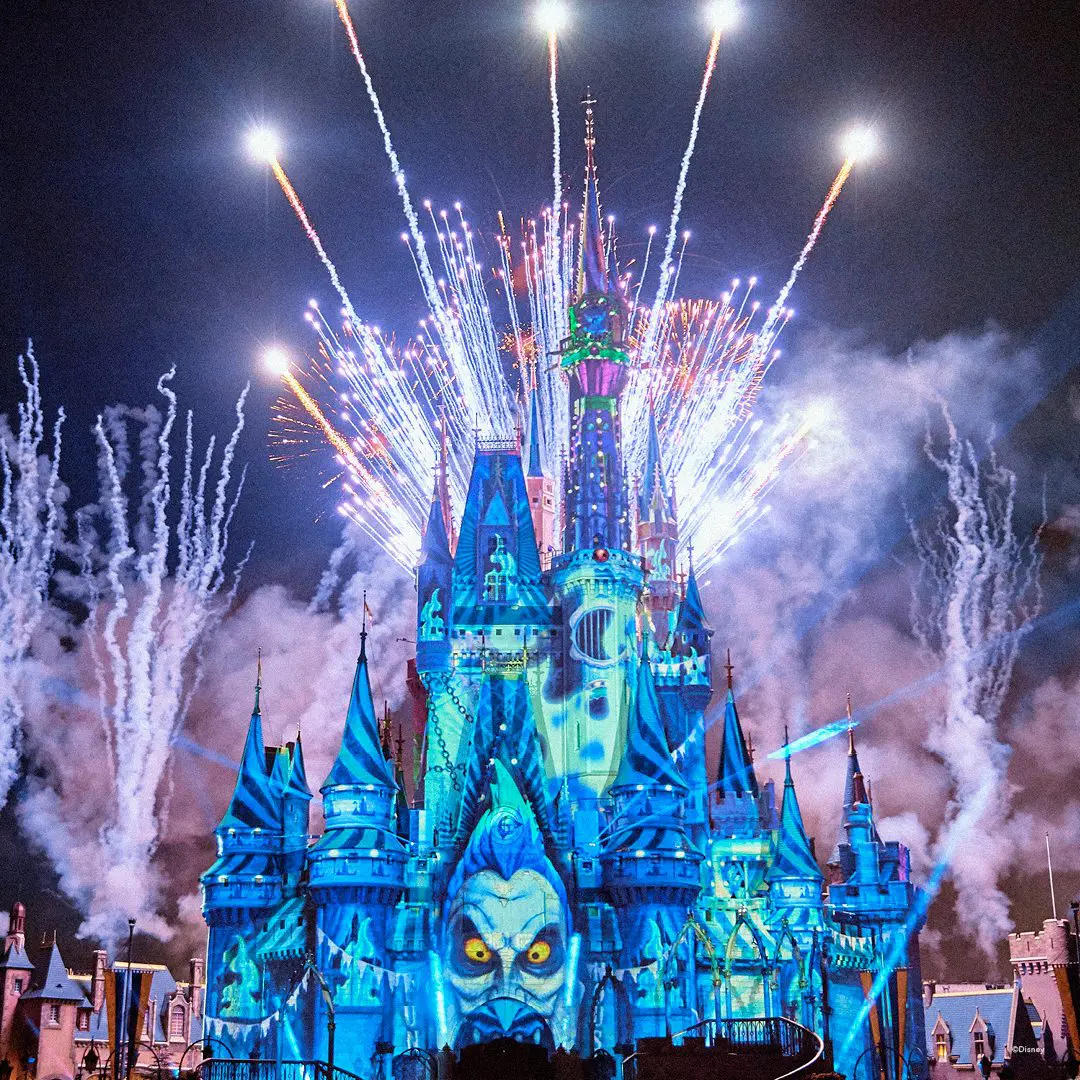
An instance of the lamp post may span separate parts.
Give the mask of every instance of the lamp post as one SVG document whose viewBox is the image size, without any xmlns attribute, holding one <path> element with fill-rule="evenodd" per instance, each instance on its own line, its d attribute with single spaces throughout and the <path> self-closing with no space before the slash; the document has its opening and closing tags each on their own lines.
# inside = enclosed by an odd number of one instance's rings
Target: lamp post
<svg viewBox="0 0 1080 1080">
<path fill-rule="evenodd" d="M 123 1065 L 125 1078 L 130 1071 L 129 1052 L 127 1033 L 127 1021 L 130 1005 L 131 973 L 133 938 L 136 919 L 132 917 L 128 919 L 129 933 L 126 978 L 122 997 L 122 1006 L 120 1014 L 117 1019 L 116 1047 L 114 1055 L 116 1080 L 120 1078 L 121 1062 Z"/>
<path fill-rule="evenodd" d="M 318 982 L 327 1010 L 327 1029 L 328 1035 L 327 1048 L 328 1080 L 333 1080 L 334 1066 L 334 1050 L 336 1025 L 335 1008 L 332 994 L 322 974 L 316 965 L 314 955 L 309 953 L 306 960 L 306 966 L 312 973 Z"/>
<path fill-rule="evenodd" d="M 834 1050 L 831 1035 L 831 1007 L 829 1001 L 829 939 L 827 934 L 823 932 L 820 951 L 821 963 L 822 1009 L 823 1045 L 823 1054 L 826 1071 L 834 1072 Z"/>
</svg>

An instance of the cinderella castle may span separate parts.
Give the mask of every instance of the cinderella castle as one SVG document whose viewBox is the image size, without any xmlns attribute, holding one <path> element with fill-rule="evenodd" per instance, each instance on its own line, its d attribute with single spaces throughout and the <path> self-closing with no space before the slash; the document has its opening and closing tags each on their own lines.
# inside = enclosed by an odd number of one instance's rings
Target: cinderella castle
<svg viewBox="0 0 1080 1080">
<path fill-rule="evenodd" d="M 655 415 L 650 415 L 645 468 L 631 487 L 623 454 L 620 402 L 630 371 L 624 299 L 605 260 L 589 115 L 583 241 L 561 365 L 570 386 L 571 438 L 560 486 L 542 470 L 535 396 L 526 438 L 478 442 L 460 523 L 452 512 L 443 467 L 419 552 L 415 673 L 425 717 L 418 781 L 411 793 L 382 736 L 371 693 L 364 632 L 338 754 L 320 788 L 325 828 L 309 835 L 310 788 L 300 739 L 279 747 L 265 745 L 257 695 L 232 799 L 216 831 L 217 858 L 202 878 L 208 945 L 205 1033 L 233 1058 L 330 1061 L 362 1077 L 385 1075 L 386 1060 L 408 1051 L 466 1048 L 507 1038 L 542 1047 L 625 1057 L 644 1040 L 759 1018 L 784 1018 L 816 1033 L 824 1045 L 824 1064 L 848 1076 L 897 1080 L 926 1073 L 916 912 L 922 910 L 904 846 L 880 839 L 852 735 L 836 763 L 839 842 L 823 866 L 803 825 L 790 758 L 781 794 L 758 779 L 739 718 L 730 661 L 717 688 L 707 618 L 694 570 L 679 576 L 677 499 L 662 459 Z M 704 730 L 713 721 L 723 727 L 718 763 L 707 768 Z"/>
</svg>

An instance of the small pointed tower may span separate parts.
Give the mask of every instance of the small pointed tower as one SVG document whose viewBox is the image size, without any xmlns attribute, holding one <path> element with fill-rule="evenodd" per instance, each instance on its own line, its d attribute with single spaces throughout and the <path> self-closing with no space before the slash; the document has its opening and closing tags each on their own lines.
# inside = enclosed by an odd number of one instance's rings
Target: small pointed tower
<svg viewBox="0 0 1080 1080">
<path fill-rule="evenodd" d="M 56 942 L 54 931 L 52 941 L 38 966 L 40 977 L 35 983 L 34 989 L 22 996 L 21 1011 L 25 1022 L 37 1035 L 35 1075 L 58 1077 L 72 1076 L 75 1072 L 75 1038 L 76 1018 L 78 1009 L 89 1004 L 84 990 L 69 974 Z"/>
<path fill-rule="evenodd" d="M 23 994 L 27 992 L 34 970 L 34 966 L 27 955 L 25 934 L 26 910 L 22 902 L 16 902 L 10 911 L 8 931 L 4 943 L 4 951 L 0 969 L 3 978 L 0 1002 L 0 1060 L 5 1060 L 12 1047 L 13 1027 L 16 1009 Z"/>
<path fill-rule="evenodd" d="M 843 821 L 844 840 L 839 844 L 836 865 L 830 866 L 827 912 L 832 921 L 854 933 L 873 959 L 860 961 L 861 969 L 890 967 L 894 971 L 873 1007 L 871 1024 L 888 1025 L 904 1034 L 899 1055 L 883 1069 L 892 1079 L 903 1071 L 903 1062 L 919 1044 L 924 1030 L 924 1021 L 918 933 L 924 923 L 927 904 L 910 878 L 910 861 L 907 847 L 895 841 L 883 841 L 877 831 L 866 781 L 856 753 L 853 722 L 849 727 L 849 746 L 846 764 Z M 865 998 L 863 986 L 848 986 L 842 977 L 835 979 L 831 996 L 834 1024 L 860 1012 Z M 850 1075 L 860 1054 L 870 1045 L 869 1039 L 846 1039 L 836 1062 L 837 1070 Z M 921 916 L 912 924 L 912 914 Z"/>
<path fill-rule="evenodd" d="M 762 816 L 759 804 L 762 792 L 755 773 L 751 756 L 735 704 L 733 670 L 729 650 L 726 666 L 727 687 L 724 708 L 722 734 L 712 812 L 714 832 L 722 836 L 757 836 L 762 832 Z"/>
<path fill-rule="evenodd" d="M 674 628 L 679 599 L 676 575 L 676 555 L 678 548 L 678 528 L 674 490 L 665 472 L 661 456 L 659 436 L 654 405 L 650 398 L 645 467 L 638 490 L 636 514 L 637 520 L 636 546 L 648 569 L 648 604 L 656 635 L 662 644 L 667 644 Z"/>
<path fill-rule="evenodd" d="M 230 973 L 231 980 L 217 979 L 208 984 L 205 1011 L 206 1016 L 230 1021 L 261 1020 L 261 978 L 257 965 L 247 960 L 248 947 L 267 912 L 282 900 L 282 796 L 269 771 L 261 717 L 261 663 L 255 689 L 255 700 L 233 794 L 215 833 L 218 858 L 201 877 L 204 917 L 209 927 L 207 962 L 209 971 Z M 244 1057 L 252 1047 L 241 1039 L 232 1049 Z"/>
<path fill-rule="evenodd" d="M 396 831 L 396 785 L 391 765 L 382 752 L 378 722 L 371 693 L 365 624 L 361 631 L 361 644 L 339 753 L 322 788 L 325 832 L 309 851 L 310 890 L 316 909 L 316 956 L 320 971 L 341 971 L 347 978 L 335 995 L 339 1060 L 345 1069 L 362 1074 L 368 1069 L 379 1034 L 386 990 L 382 977 L 367 966 L 387 967 L 392 913 L 405 888 L 406 848 Z M 316 1056 L 325 1061 L 327 1018 L 321 996 L 316 999 Z"/>
<path fill-rule="evenodd" d="M 813 973 L 810 969 L 816 942 L 824 930 L 823 875 L 817 863 L 812 839 L 807 836 L 793 781 L 787 732 L 785 727 L 785 778 L 780 815 L 770 862 L 765 878 L 769 888 L 770 928 L 785 962 L 781 963 L 777 973 L 780 1001 L 788 1015 L 794 1015 L 807 1026 L 816 1026 L 812 986 Z M 790 948 L 793 939 L 798 949 Z"/>
<path fill-rule="evenodd" d="M 449 506 L 449 489 L 447 479 L 447 453 L 444 421 L 439 461 L 427 523 L 422 542 L 420 559 L 417 569 L 417 671 L 422 675 L 432 672 L 449 670 L 450 665 L 450 643 L 453 608 L 453 546 L 450 532 L 453 522 Z"/>
<path fill-rule="evenodd" d="M 543 472 L 541 453 L 541 438 L 538 388 L 534 388 L 530 398 L 530 419 L 528 439 L 528 457 L 525 481 L 542 570 L 549 571 L 555 548 L 555 527 L 556 511 L 554 481 Z"/>
<path fill-rule="evenodd" d="M 649 959 L 650 943 L 658 933 L 669 942 L 677 936 L 700 891 L 700 869 L 703 858 L 688 837 L 684 821 L 688 787 L 674 761 L 666 738 L 653 676 L 647 657 L 647 641 L 639 663 L 626 745 L 617 775 L 610 789 L 614 810 L 601 856 L 604 889 L 618 915 L 622 945 L 619 966 L 636 967 Z M 664 1034 L 664 1011 L 653 1000 L 639 1009 L 635 1021 L 636 1035 Z"/>
</svg>

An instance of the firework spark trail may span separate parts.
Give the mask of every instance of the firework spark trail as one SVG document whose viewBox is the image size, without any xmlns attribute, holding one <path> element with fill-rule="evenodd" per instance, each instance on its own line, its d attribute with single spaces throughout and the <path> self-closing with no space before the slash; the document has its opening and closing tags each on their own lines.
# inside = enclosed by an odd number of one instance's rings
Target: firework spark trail
<svg viewBox="0 0 1080 1080">
<path fill-rule="evenodd" d="M 512 430 L 513 421 L 499 373 L 497 353 L 472 354 L 463 340 L 458 322 L 446 304 L 432 268 L 418 216 L 409 194 L 405 179 L 375 87 L 359 44 L 358 36 L 345 0 L 335 0 L 335 5 L 348 38 L 350 50 L 358 66 L 379 127 L 413 242 L 422 286 L 445 349 L 454 367 L 454 372 L 468 403 L 469 411 L 474 415 L 487 417 L 496 433 L 506 435 Z"/>
<path fill-rule="evenodd" d="M 94 431 L 98 443 L 101 504 L 79 514 L 82 596 L 89 613 L 82 629 L 94 651 L 101 717 L 106 729 L 115 803 L 101 832 L 98 872 L 93 882 L 64 882 L 71 893 L 85 900 L 83 933 L 107 939 L 119 937 L 128 916 L 136 916 L 143 930 L 167 938 L 171 931 L 157 911 L 158 881 L 152 862 L 168 808 L 165 790 L 172 746 L 200 675 L 200 643 L 223 616 L 235 591 L 246 557 L 228 571 L 229 527 L 245 478 L 232 475 L 236 449 L 244 424 L 245 388 L 236 405 L 236 422 L 211 485 L 216 440 L 210 439 L 196 474 L 191 412 L 187 419 L 181 491 L 176 513 L 172 515 L 171 441 L 178 410 L 170 371 L 159 380 L 158 389 L 167 402 L 164 417 L 154 408 L 139 411 L 115 408 L 99 416 Z M 133 510 L 126 429 L 131 422 L 139 425 L 142 482 L 137 509 Z M 62 844 L 63 823 L 28 821 L 24 821 L 48 847 Z M 102 517 L 104 537 L 92 521 Z M 69 861 L 58 856 L 58 867 Z"/>
<path fill-rule="evenodd" d="M 854 158 L 848 157 L 841 167 L 814 222 L 810 233 L 790 273 L 788 278 L 769 311 L 766 321 L 759 336 L 764 351 L 768 350 L 775 339 L 774 331 L 777 323 L 784 314 L 786 302 L 798 277 L 814 248 L 823 229 L 829 214 L 835 205 L 855 163 Z"/>
<path fill-rule="evenodd" d="M 660 278 L 652 309 L 650 324 L 653 333 L 657 332 L 661 308 L 669 300 L 672 274 L 672 261 L 690 165 L 695 150 L 703 107 L 716 65 L 722 34 L 717 30 L 713 35 L 700 88 L 693 115 L 690 136 L 682 160 L 660 270 Z M 646 339 L 645 353 L 650 352 L 653 341 Z"/>
<path fill-rule="evenodd" d="M 350 318 L 356 323 L 360 322 L 334 263 L 330 258 L 295 189 L 277 158 L 273 157 L 268 162 L 275 177 L 329 275 L 334 288 L 337 292 Z"/>
<path fill-rule="evenodd" d="M 1010 817 L 1010 799 L 1006 773 L 1010 750 L 997 727 L 1022 638 L 1037 614 L 1041 598 L 1038 581 L 1040 558 L 1033 540 L 1021 541 L 1014 532 L 1015 474 L 1000 464 L 992 450 L 987 462 L 981 467 L 972 444 L 960 439 L 948 411 L 943 409 L 949 436 L 945 454 L 938 458 L 928 435 L 926 454 L 947 479 L 949 509 L 955 520 L 940 519 L 934 529 L 922 534 L 911 528 L 921 563 L 913 613 L 914 630 L 922 646 L 941 661 L 945 672 L 946 710 L 931 727 L 926 745 L 941 758 L 953 781 L 953 794 L 938 843 L 940 860 L 949 852 L 949 870 L 957 892 L 957 916 L 988 956 L 995 956 L 997 943 L 1011 928 L 1008 901 L 998 884 L 1010 858 L 1006 844 L 996 853 L 974 849 L 965 841 L 976 826 L 981 835 L 1003 835 Z M 977 815 L 971 812 L 988 788 L 996 794 Z"/>
<path fill-rule="evenodd" d="M 349 441 L 336 429 L 318 403 L 291 371 L 287 370 L 280 376 L 312 419 L 323 436 L 337 451 L 363 491 L 344 505 L 344 513 L 377 541 L 407 572 L 412 569 L 420 543 L 420 532 L 415 527 L 415 512 L 411 518 L 395 493 L 391 493 L 384 482 L 359 458 Z M 369 510 L 369 515 L 357 513 L 360 505 Z"/>
<path fill-rule="evenodd" d="M 549 87 L 553 133 L 553 186 L 554 194 L 552 206 L 552 234 L 553 248 L 558 251 L 559 219 L 559 212 L 562 202 L 561 145 L 560 117 L 557 90 L 558 56 L 558 39 L 556 31 L 551 31 L 548 36 L 549 68 Z"/>
<path fill-rule="evenodd" d="M 38 366 L 31 346 L 17 364 L 26 398 L 18 404 L 14 431 L 5 417 L 0 419 L 0 464 L 4 482 L 0 499 L 0 806 L 4 805 L 11 786 L 19 774 L 19 751 L 23 717 L 22 681 L 34 634 L 41 625 L 48 607 L 48 589 L 60 527 L 61 497 L 58 475 L 64 410 L 59 408 L 53 428 L 51 457 L 44 449 L 45 417 L 41 399 Z"/>
</svg>

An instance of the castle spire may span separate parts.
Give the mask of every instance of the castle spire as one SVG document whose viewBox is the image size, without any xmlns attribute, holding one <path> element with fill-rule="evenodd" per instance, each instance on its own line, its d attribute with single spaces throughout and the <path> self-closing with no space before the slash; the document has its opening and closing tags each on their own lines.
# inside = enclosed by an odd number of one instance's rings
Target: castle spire
<svg viewBox="0 0 1080 1080">
<path fill-rule="evenodd" d="M 534 387 L 530 396 L 530 415 L 527 478 L 544 477 L 541 460 L 540 445 L 540 427 L 538 401 L 539 393 L 538 388 Z"/>
<path fill-rule="evenodd" d="M 257 667 L 255 700 L 233 794 L 218 828 L 266 829 L 271 831 L 277 827 L 279 814 L 271 775 L 267 768 L 266 748 L 263 736 L 260 706 L 261 682 L 261 650 Z"/>
<path fill-rule="evenodd" d="M 586 160 L 585 181 L 576 288 L 576 296 L 579 300 L 587 293 L 607 293 L 610 288 L 600 200 L 595 152 L 595 127 L 593 107 L 596 103 L 588 87 L 581 102 L 585 109 L 585 138 Z"/>
<path fill-rule="evenodd" d="M 356 668 L 340 751 L 322 788 L 324 792 L 329 788 L 370 785 L 392 791 L 396 787 L 392 771 L 382 751 L 378 721 L 371 692 L 366 644 L 366 603 L 365 599 L 365 615 L 362 623 L 360 651 Z"/>
<path fill-rule="evenodd" d="M 777 836 L 775 854 L 767 875 L 768 880 L 787 879 L 810 880 L 820 882 L 823 876 L 815 858 L 812 846 L 807 836 L 792 777 L 788 733 L 785 725 L 784 747 L 785 753 L 785 777 L 780 818 L 780 825 Z"/>
<path fill-rule="evenodd" d="M 663 467 L 658 429 L 653 401 L 650 393 L 648 413 L 648 431 L 646 449 L 646 458 L 639 498 L 638 514 L 640 520 L 658 523 L 673 523 L 675 518 L 673 503 L 666 474 Z"/>
<path fill-rule="evenodd" d="M 728 686 L 725 704 L 722 740 L 717 776 L 717 796 L 722 799 L 730 795 L 738 796 L 749 795 L 756 799 L 759 793 L 759 789 L 750 754 L 736 709 L 733 688 L 733 669 L 729 652 L 726 666 Z"/>
</svg>

